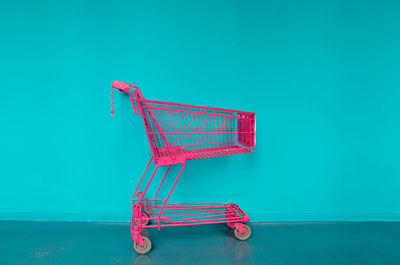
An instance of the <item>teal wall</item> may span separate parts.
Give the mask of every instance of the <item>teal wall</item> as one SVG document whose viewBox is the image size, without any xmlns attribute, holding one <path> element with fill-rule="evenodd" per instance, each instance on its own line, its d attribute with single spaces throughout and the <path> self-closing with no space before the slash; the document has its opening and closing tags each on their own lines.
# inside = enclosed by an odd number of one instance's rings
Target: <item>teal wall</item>
<svg viewBox="0 0 400 265">
<path fill-rule="evenodd" d="M 131 193 L 150 156 L 150 152 L 141 118 L 132 112 L 128 98 L 118 93 L 115 100 L 116 112 L 113 119 L 110 114 L 110 83 L 116 79 L 138 83 L 146 98 L 255 111 L 257 115 L 257 145 L 254 153 L 223 158 L 189 161 L 171 199 L 178 201 L 237 201 L 256 221 L 297 220 L 400 220 L 400 5 L 398 1 L 357 1 L 353 0 L 303 1 L 99 1 L 66 0 L 62 1 L 8 1 L 0 10 L 1 133 L 0 138 L 0 219 L 37 220 L 98 220 L 129 221 Z"/>
</svg>

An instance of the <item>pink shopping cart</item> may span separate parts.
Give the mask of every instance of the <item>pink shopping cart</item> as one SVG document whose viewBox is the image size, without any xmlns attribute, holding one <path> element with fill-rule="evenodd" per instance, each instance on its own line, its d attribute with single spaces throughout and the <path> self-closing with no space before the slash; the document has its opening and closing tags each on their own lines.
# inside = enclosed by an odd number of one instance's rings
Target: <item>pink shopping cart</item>
<svg viewBox="0 0 400 265">
<path fill-rule="evenodd" d="M 113 88 L 129 94 L 133 107 L 134 112 L 140 114 L 143 120 L 151 148 L 152 156 L 133 194 L 133 211 L 131 219 L 131 231 L 134 250 L 140 254 L 146 254 L 152 249 L 152 243 L 149 237 L 142 234 L 142 228 L 156 228 L 176 226 L 182 226 L 225 223 L 234 230 L 234 236 L 240 240 L 247 240 L 251 235 L 251 227 L 243 222 L 249 222 L 249 216 L 239 207 L 233 203 L 176 203 L 168 202 L 170 196 L 185 167 L 187 160 L 221 156 L 252 152 L 254 148 L 256 127 L 255 113 L 251 112 L 157 101 L 145 99 L 141 91 L 136 85 L 114 80 L 111 90 L 111 112 L 114 113 L 113 102 Z M 156 197 L 173 164 L 182 166 L 168 194 L 164 200 Z M 157 171 L 162 165 L 168 167 L 153 197 L 145 196 L 152 181 Z M 155 168 L 146 184 L 143 180 L 152 161 L 155 163 Z M 138 191 L 143 181 L 144 191 Z"/>
</svg>

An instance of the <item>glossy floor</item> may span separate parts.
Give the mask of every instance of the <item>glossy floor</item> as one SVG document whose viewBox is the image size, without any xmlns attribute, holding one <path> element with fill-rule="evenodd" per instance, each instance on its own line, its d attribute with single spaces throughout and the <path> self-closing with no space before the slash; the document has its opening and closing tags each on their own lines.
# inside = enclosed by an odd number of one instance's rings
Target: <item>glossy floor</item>
<svg viewBox="0 0 400 265">
<path fill-rule="evenodd" d="M 137 255 L 133 252 L 128 223 L 85 223 L 63 222 L 0 222 L 0 264 L 185 264 L 297 264 L 312 265 L 349 264 L 376 265 L 400 264 L 400 223 L 382 222 L 319 222 L 299 223 L 295 222 L 285 223 L 252 223 L 253 235 L 248 241 L 237 241 L 233 236 L 231 230 L 224 225 L 215 225 L 188 227 L 176 227 L 167 229 L 147 231 L 152 239 L 154 248 L 148 255 Z"/>
</svg>

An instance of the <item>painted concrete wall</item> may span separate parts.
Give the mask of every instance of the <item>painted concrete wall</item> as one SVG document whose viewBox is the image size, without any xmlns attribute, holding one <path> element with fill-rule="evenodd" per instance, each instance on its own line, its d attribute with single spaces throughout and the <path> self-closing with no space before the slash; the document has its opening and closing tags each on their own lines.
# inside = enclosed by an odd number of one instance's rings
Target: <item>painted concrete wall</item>
<svg viewBox="0 0 400 265">
<path fill-rule="evenodd" d="M 400 220 L 400 139 L 400 21 L 398 1 L 289 1 L 92 1 L 63 1 L 8 1 L 0 10 L 1 137 L 0 142 L 0 219 L 35 220 L 97 220 L 126 221 L 130 218 L 131 193 L 150 156 L 150 151 L 141 119 L 132 112 L 128 98 L 117 93 L 115 118 L 110 116 L 110 83 L 116 79 L 137 83 L 147 98 L 186 103 L 255 111 L 257 115 L 257 145 L 254 153 L 243 155 L 189 162 L 171 198 L 176 201 L 237 201 L 254 220 Z"/>
</svg>

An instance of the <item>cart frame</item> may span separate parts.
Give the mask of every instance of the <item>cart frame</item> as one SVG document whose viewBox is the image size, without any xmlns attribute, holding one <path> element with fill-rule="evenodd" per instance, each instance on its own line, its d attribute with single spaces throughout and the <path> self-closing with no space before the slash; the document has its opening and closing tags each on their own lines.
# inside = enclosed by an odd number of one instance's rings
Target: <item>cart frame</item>
<svg viewBox="0 0 400 265">
<path fill-rule="evenodd" d="M 141 114 L 149 141 L 152 155 L 135 189 L 132 198 L 131 234 L 134 241 L 134 249 L 140 254 L 144 254 L 151 250 L 152 241 L 141 233 L 143 228 L 157 228 L 158 230 L 162 227 L 199 225 L 225 223 L 234 230 L 235 237 L 241 240 L 247 240 L 251 234 L 251 228 L 243 222 L 249 222 L 249 216 L 237 205 L 233 203 L 169 203 L 169 199 L 186 165 L 187 160 L 252 152 L 255 145 L 255 133 L 256 129 L 255 114 L 251 112 L 158 101 L 145 99 L 141 91 L 136 85 L 114 80 L 111 89 L 111 112 L 114 113 L 113 88 L 128 93 L 135 113 Z M 182 166 L 168 194 L 164 200 L 157 197 L 162 186 L 173 165 Z M 168 167 L 153 197 L 145 197 L 147 191 L 160 167 Z M 145 177 L 152 162 L 156 165 L 146 184 Z M 145 184 L 144 189 L 139 191 L 141 184 Z"/>
</svg>

